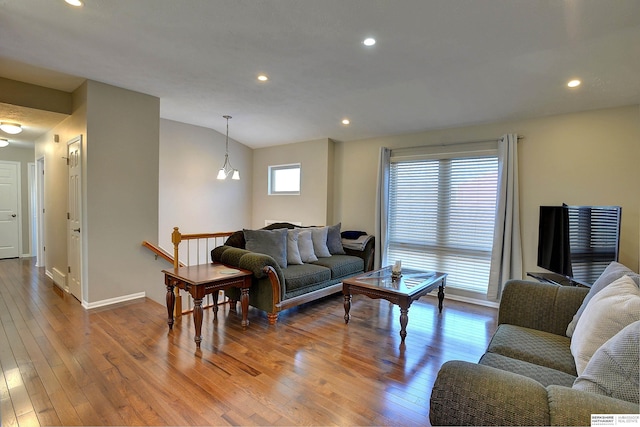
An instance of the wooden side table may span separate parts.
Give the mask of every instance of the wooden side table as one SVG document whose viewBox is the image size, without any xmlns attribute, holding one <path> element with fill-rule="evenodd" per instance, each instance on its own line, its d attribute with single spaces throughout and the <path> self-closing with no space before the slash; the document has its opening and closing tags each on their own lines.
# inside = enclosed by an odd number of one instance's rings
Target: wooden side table
<svg viewBox="0 0 640 427">
<path fill-rule="evenodd" d="M 195 330 L 195 338 L 196 346 L 200 349 L 203 314 L 202 302 L 205 295 L 216 294 L 214 301 L 214 316 L 217 316 L 217 293 L 221 290 L 233 287 L 241 289 L 242 326 L 246 327 L 249 323 L 247 318 L 249 299 L 249 289 L 252 283 L 250 271 L 229 267 L 223 264 L 202 264 L 162 271 L 165 275 L 165 284 L 167 288 L 166 301 L 168 317 L 168 326 L 171 331 L 174 321 L 174 310 L 175 300 L 174 287 L 178 287 L 190 293 L 194 302 L 193 315 Z"/>
</svg>

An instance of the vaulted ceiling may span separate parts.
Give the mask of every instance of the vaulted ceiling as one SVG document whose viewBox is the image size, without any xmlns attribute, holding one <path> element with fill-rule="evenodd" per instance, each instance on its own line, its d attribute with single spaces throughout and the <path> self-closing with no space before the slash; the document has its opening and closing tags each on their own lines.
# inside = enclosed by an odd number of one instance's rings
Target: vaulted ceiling
<svg viewBox="0 0 640 427">
<path fill-rule="evenodd" d="M 161 0 L 84 0 L 84 6 L 75 9 L 61 0 L 0 0 L 0 76 L 71 92 L 86 78 L 160 97 L 161 117 L 226 132 L 223 115 L 231 114 L 230 137 L 252 148 L 325 138 L 344 141 L 388 135 L 640 103 L 640 0 Z M 571 90 L 565 84 L 572 78 L 582 79 L 582 85 Z M 362 40 L 373 36 L 378 43 L 367 48 Z M 270 78 L 264 83 L 256 79 L 262 72 Z M 352 121 L 348 126 L 340 123 L 345 117 Z"/>
</svg>

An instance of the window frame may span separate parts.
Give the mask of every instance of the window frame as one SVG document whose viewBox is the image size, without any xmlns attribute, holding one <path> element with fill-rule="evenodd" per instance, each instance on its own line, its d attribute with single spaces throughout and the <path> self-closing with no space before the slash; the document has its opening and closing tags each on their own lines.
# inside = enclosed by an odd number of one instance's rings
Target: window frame
<svg viewBox="0 0 640 427">
<path fill-rule="evenodd" d="M 268 195 L 300 195 L 301 193 L 302 176 L 301 163 L 291 163 L 289 164 L 272 165 L 268 166 L 268 187 L 267 191 Z M 278 171 L 288 170 L 292 170 L 295 169 L 299 170 L 298 185 L 299 191 L 278 191 L 273 188 L 276 184 L 276 175 Z"/>
</svg>

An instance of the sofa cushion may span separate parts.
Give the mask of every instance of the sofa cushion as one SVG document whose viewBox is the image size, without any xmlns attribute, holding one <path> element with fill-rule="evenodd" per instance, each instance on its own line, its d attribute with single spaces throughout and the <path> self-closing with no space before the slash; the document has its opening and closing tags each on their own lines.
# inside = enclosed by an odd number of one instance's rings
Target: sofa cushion
<svg viewBox="0 0 640 427">
<path fill-rule="evenodd" d="M 298 235 L 301 229 L 289 229 L 287 232 L 287 265 L 298 264 L 303 264 L 300 254 L 298 244 Z"/>
<path fill-rule="evenodd" d="M 327 246 L 328 227 L 311 227 L 313 247 L 316 257 L 330 257 L 331 255 Z"/>
<path fill-rule="evenodd" d="M 331 271 L 327 268 L 322 266 L 311 264 L 304 264 L 302 265 L 292 265 L 283 271 L 283 275 L 286 283 L 286 293 L 294 292 L 293 291 L 323 282 L 331 280 Z"/>
<path fill-rule="evenodd" d="M 318 260 L 315 254 L 313 246 L 311 230 L 301 230 L 298 234 L 298 246 L 301 259 L 304 263 L 308 263 L 313 262 Z"/>
<path fill-rule="evenodd" d="M 340 229 L 341 229 L 341 223 L 328 227 L 327 240 L 327 246 L 329 251 L 332 255 L 336 255 L 345 254 L 344 248 L 343 248 Z"/>
<path fill-rule="evenodd" d="M 603 289 L 615 281 L 628 274 L 635 282 L 640 287 L 640 275 L 634 272 L 624 265 L 617 262 L 611 262 L 591 287 L 587 295 L 584 299 L 580 307 L 567 327 L 566 334 L 569 338 L 573 335 L 578 321 L 592 297 Z"/>
<path fill-rule="evenodd" d="M 578 322 L 571 341 L 571 351 L 574 356 L 578 375 L 582 374 L 590 359 L 597 349 L 626 326 L 640 319 L 640 289 L 629 276 L 623 276 L 596 294 L 588 304 Z"/>
<path fill-rule="evenodd" d="M 269 230 L 243 230 L 244 236 L 246 242 L 245 246 L 247 250 L 268 255 L 272 257 L 282 269 L 287 267 L 287 229 L 281 228 L 283 229 Z"/>
<path fill-rule="evenodd" d="M 574 382 L 573 388 L 629 401 L 638 404 L 639 400 L 640 369 L 639 365 L 640 353 L 640 320 L 627 326 L 604 344 L 595 352 L 583 372 Z"/>
<path fill-rule="evenodd" d="M 330 257 L 320 258 L 315 262 L 313 264 L 327 267 L 331 272 L 331 278 L 334 279 L 352 275 L 364 271 L 364 263 L 363 259 L 355 256 L 343 255 L 333 255 Z"/>
<path fill-rule="evenodd" d="M 501 324 L 496 331 L 486 351 L 558 370 L 577 377 L 575 362 L 570 350 L 570 338 L 563 336 L 528 328 L 507 324 Z"/>
<path fill-rule="evenodd" d="M 501 355 L 496 353 L 485 353 L 478 363 L 488 366 L 526 376 L 540 382 L 543 386 L 556 385 L 560 385 L 570 387 L 574 384 L 576 377 L 567 373 L 554 369 Z"/>
</svg>

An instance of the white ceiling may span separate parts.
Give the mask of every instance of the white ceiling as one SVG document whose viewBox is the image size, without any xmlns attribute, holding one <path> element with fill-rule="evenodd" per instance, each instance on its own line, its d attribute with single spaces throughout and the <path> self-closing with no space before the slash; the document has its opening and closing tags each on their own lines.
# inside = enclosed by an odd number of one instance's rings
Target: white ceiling
<svg viewBox="0 0 640 427">
<path fill-rule="evenodd" d="M 230 137 L 252 148 L 325 138 L 344 141 L 379 136 L 640 103 L 640 0 L 157 0 L 86 0 L 83 8 L 71 8 L 62 0 L 0 0 L 0 76 L 72 92 L 85 78 L 157 96 L 161 101 L 161 117 L 226 132 L 224 114 L 231 114 Z M 583 86 L 570 91 L 565 83 L 574 76 L 583 80 Z M 361 43 L 368 35 L 377 38 L 377 44 L 369 49 Z M 256 80 L 257 73 L 266 73 L 271 79 L 263 84 Z M 353 122 L 347 127 L 339 122 L 346 116 Z"/>
</svg>

